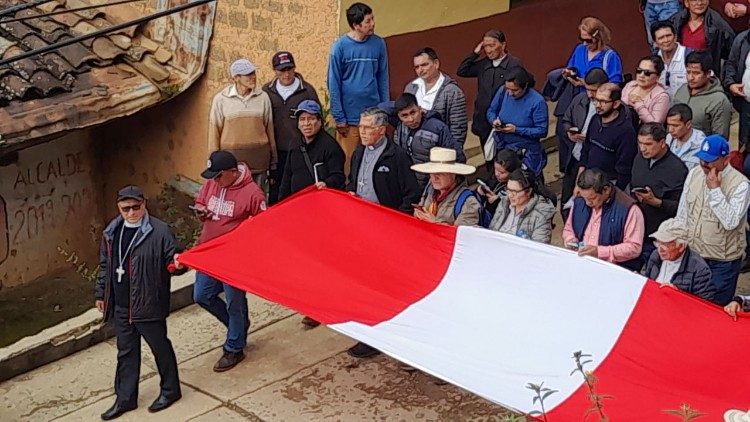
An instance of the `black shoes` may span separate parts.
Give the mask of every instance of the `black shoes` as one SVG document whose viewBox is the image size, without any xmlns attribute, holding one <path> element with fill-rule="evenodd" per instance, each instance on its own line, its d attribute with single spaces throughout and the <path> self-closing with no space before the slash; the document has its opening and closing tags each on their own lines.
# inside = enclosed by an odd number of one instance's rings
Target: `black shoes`
<svg viewBox="0 0 750 422">
<path fill-rule="evenodd" d="M 152 413 L 158 412 L 165 409 L 169 407 L 181 398 L 181 394 L 178 394 L 176 397 L 172 398 L 167 397 L 163 395 L 161 395 L 148 407 L 148 411 Z"/>
<path fill-rule="evenodd" d="M 320 322 L 317 321 L 309 317 L 305 316 L 302 321 L 302 324 L 310 328 L 314 328 L 320 325 Z"/>
<path fill-rule="evenodd" d="M 357 344 L 347 350 L 347 354 L 353 357 L 358 358 L 368 358 L 373 357 L 381 353 L 380 351 L 365 344 L 359 341 Z"/>
<path fill-rule="evenodd" d="M 106 421 L 107 420 L 112 420 L 117 418 L 121 416 L 125 413 L 136 409 L 138 405 L 124 405 L 116 402 L 113 406 L 101 415 L 101 419 Z"/>
<path fill-rule="evenodd" d="M 213 370 L 216 372 L 223 372 L 231 369 L 243 360 L 244 360 L 245 356 L 244 352 L 242 351 L 234 353 L 225 350 L 223 355 L 215 365 L 214 364 Z"/>
</svg>

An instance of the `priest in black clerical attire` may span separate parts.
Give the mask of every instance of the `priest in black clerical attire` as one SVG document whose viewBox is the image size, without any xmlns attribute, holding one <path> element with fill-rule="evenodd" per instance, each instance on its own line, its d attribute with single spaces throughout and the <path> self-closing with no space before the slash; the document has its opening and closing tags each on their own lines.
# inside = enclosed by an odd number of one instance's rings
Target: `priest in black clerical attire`
<svg viewBox="0 0 750 422">
<path fill-rule="evenodd" d="M 161 380 L 159 397 L 147 408 L 151 413 L 165 409 L 182 397 L 175 354 L 167 334 L 166 320 L 170 307 L 170 278 L 174 268 L 174 257 L 178 249 L 174 236 L 167 224 L 149 215 L 143 191 L 138 186 L 128 186 L 118 191 L 117 204 L 120 215 L 111 221 L 104 231 L 100 251 L 100 269 L 96 287 L 96 306 L 104 315 L 105 321 L 114 320 L 118 352 L 115 380 L 116 401 L 112 407 L 100 416 L 104 420 L 112 420 L 137 407 L 139 378 L 141 359 L 141 337 L 143 337 L 153 353 Z"/>
</svg>

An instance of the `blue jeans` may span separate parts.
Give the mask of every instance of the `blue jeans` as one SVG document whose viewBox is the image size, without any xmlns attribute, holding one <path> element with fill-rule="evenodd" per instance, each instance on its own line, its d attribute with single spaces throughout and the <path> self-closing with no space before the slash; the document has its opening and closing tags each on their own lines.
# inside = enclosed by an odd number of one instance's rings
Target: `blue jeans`
<svg viewBox="0 0 750 422">
<path fill-rule="evenodd" d="M 651 25 L 656 22 L 668 20 L 681 9 L 680 1 L 676 0 L 672 0 L 662 3 L 647 3 L 644 12 L 644 17 L 649 45 L 653 45 L 654 41 L 651 34 Z"/>
<path fill-rule="evenodd" d="M 705 259 L 712 273 L 712 282 L 717 289 L 714 298 L 714 302 L 721 306 L 727 305 L 735 295 L 736 287 L 740 270 L 742 266 L 743 260 L 739 259 L 732 261 L 720 261 Z"/>
<path fill-rule="evenodd" d="M 245 292 L 222 282 L 204 273 L 197 272 L 193 295 L 194 301 L 213 315 L 223 324 L 228 327 L 227 337 L 224 347 L 225 351 L 236 353 L 242 351 L 247 343 L 247 333 L 250 326 L 247 301 Z M 225 294 L 226 302 L 218 296 L 223 290 Z"/>
</svg>

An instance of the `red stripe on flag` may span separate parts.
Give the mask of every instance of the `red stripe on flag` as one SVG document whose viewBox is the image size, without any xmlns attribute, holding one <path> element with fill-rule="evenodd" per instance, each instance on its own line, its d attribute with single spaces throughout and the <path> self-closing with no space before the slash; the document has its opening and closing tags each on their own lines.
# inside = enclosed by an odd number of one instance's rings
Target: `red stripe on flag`
<svg viewBox="0 0 750 422">
<path fill-rule="evenodd" d="M 312 188 L 301 192 L 244 223 L 228 234 L 200 245 L 180 255 L 180 262 L 222 280 L 232 285 L 288 307 L 326 324 L 356 322 L 371 325 L 388 320 L 428 294 L 438 285 L 446 272 L 452 256 L 456 234 L 455 227 L 421 222 L 409 216 L 330 189 L 320 190 Z"/>
<path fill-rule="evenodd" d="M 720 421 L 726 409 L 750 409 L 750 392 L 745 388 L 750 378 L 750 367 L 744 358 L 750 350 L 750 317 L 746 316 L 735 322 L 718 307 L 687 294 L 670 288 L 660 288 L 656 282 L 648 282 L 633 312 L 613 350 L 593 372 L 599 381 L 595 384 L 595 393 L 613 396 L 603 402 L 605 415 L 614 421 L 673 421 L 678 419 L 664 411 L 679 408 L 682 403 L 689 404 L 691 408 L 706 414 L 705 420 Z M 549 420 L 583 420 L 583 416 L 591 405 L 588 388 L 584 385 L 569 398 L 549 412 Z M 588 420 L 599 420 L 596 413 Z M 595 363 L 602 357 L 594 357 Z M 575 365 L 571 359 L 571 370 Z"/>
</svg>

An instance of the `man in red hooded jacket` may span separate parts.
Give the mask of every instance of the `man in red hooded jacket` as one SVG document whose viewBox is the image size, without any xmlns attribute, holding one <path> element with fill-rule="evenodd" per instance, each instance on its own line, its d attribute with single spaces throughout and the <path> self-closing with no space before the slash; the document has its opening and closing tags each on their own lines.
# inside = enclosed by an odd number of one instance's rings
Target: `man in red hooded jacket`
<svg viewBox="0 0 750 422">
<path fill-rule="evenodd" d="M 201 176 L 207 180 L 201 189 L 195 202 L 195 210 L 204 227 L 197 243 L 203 243 L 233 230 L 245 220 L 266 210 L 265 195 L 253 180 L 251 171 L 245 163 L 238 163 L 234 155 L 227 151 L 218 150 L 212 153 Z M 227 338 L 223 348 L 224 352 L 222 356 L 213 368 L 217 373 L 231 369 L 245 358 L 243 350 L 247 341 L 247 333 L 250 325 L 246 295 L 243 291 L 201 272 L 197 272 L 194 287 L 194 301 L 213 315 L 228 328 Z M 218 296 L 221 291 L 225 292 L 226 302 Z"/>
</svg>

